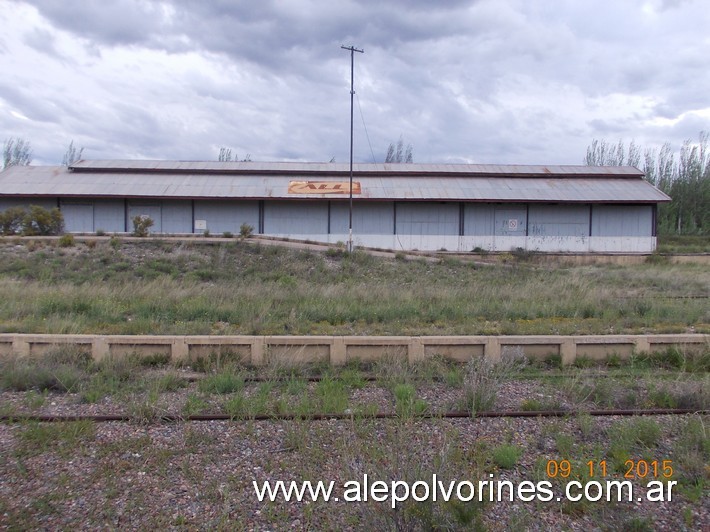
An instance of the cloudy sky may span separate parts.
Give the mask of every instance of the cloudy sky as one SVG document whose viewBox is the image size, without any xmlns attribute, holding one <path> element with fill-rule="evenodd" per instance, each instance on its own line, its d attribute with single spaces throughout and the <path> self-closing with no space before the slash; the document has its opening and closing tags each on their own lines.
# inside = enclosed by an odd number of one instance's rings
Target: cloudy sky
<svg viewBox="0 0 710 532">
<path fill-rule="evenodd" d="M 353 45 L 365 51 L 355 56 L 355 161 L 383 161 L 388 144 L 401 138 L 412 144 L 415 163 L 580 164 L 592 139 L 632 141 L 646 148 L 669 142 L 675 150 L 686 140 L 710 129 L 710 11 L 707 0 L 359 0 L 0 0 L 0 139 L 23 137 L 32 143 L 35 164 L 58 164 L 71 140 L 85 148 L 84 158 L 216 160 L 221 146 L 230 147 L 240 158 L 249 154 L 252 160 L 349 161 L 350 55 L 340 45 Z"/>
</svg>

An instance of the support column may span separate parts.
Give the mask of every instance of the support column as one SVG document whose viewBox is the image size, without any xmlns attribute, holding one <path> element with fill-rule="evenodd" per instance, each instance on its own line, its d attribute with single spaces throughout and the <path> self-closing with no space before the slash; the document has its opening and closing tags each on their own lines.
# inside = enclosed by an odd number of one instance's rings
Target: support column
<svg viewBox="0 0 710 532">
<path fill-rule="evenodd" d="M 501 347 L 499 337 L 489 336 L 486 341 L 484 352 L 485 359 L 489 362 L 494 363 L 500 362 L 501 358 Z"/>
<path fill-rule="evenodd" d="M 643 336 L 636 336 L 634 343 L 635 345 L 634 350 L 637 354 L 640 353 L 647 353 L 647 354 L 651 352 L 651 346 L 650 342 L 648 338 Z"/>
<path fill-rule="evenodd" d="M 264 337 L 254 337 L 251 342 L 250 350 L 251 352 L 251 364 L 255 366 L 259 366 L 264 365 L 265 361 L 265 342 Z"/>
<path fill-rule="evenodd" d="M 345 340 L 344 336 L 335 336 L 330 346 L 330 362 L 332 365 L 339 366 L 345 365 L 347 360 L 347 356 Z"/>
<path fill-rule="evenodd" d="M 173 339 L 171 346 L 171 361 L 183 360 L 187 360 L 189 353 L 189 347 L 186 341 L 185 337 L 178 337 Z"/>
<path fill-rule="evenodd" d="M 424 347 L 422 341 L 420 337 L 412 337 L 408 345 L 408 361 L 410 364 L 422 361 L 425 357 L 424 351 Z"/>
<path fill-rule="evenodd" d="M 14 336 L 12 344 L 12 349 L 15 355 L 21 357 L 28 357 L 30 354 L 30 343 L 26 338 L 18 336 Z"/>
<path fill-rule="evenodd" d="M 561 362 L 563 366 L 568 366 L 574 364 L 576 359 L 577 351 L 576 341 L 572 338 L 567 338 L 562 340 L 560 347 Z"/>
<path fill-rule="evenodd" d="M 110 352 L 109 343 L 106 337 L 97 337 L 92 340 L 92 356 L 95 361 L 99 361 L 109 356 Z"/>
</svg>

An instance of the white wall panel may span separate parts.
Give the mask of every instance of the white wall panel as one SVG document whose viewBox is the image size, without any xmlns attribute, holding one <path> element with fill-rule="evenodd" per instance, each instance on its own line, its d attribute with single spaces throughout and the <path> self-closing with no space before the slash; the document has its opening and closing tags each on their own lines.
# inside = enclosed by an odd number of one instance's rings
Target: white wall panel
<svg viewBox="0 0 710 532">
<path fill-rule="evenodd" d="M 94 232 L 94 206 L 92 202 L 84 202 L 62 201 L 60 204 L 60 209 L 62 213 L 64 221 L 64 231 L 72 233 L 90 233 Z"/>
<path fill-rule="evenodd" d="M 258 232 L 259 224 L 259 202 L 255 200 L 253 201 L 199 201 L 195 200 L 195 220 L 205 220 L 209 231 L 215 235 L 226 232 L 230 232 L 234 234 L 239 234 L 242 224 L 246 224 L 253 227 L 255 233 Z M 197 228 L 195 232 L 200 232 Z"/>
<path fill-rule="evenodd" d="M 190 200 L 167 200 L 162 203 L 162 232 L 167 234 L 188 233 L 192 232 L 191 222 L 192 216 L 192 204 Z"/>
<path fill-rule="evenodd" d="M 264 206 L 264 233 L 270 235 L 303 239 L 315 239 L 317 235 L 328 235 L 328 206 L 326 202 L 306 201 L 265 201 Z"/>
<path fill-rule="evenodd" d="M 12 207 L 27 207 L 31 205 L 36 205 L 48 209 L 52 209 L 57 207 L 57 200 L 54 198 L 34 198 L 31 197 L 27 198 L 0 198 L 0 211 Z"/>
<path fill-rule="evenodd" d="M 394 234 L 394 202 L 365 202 L 354 200 L 353 205 L 353 235 Z M 332 201 L 330 205 L 330 234 L 348 234 L 349 222 L 349 201 Z"/>
<path fill-rule="evenodd" d="M 408 203 L 400 202 L 396 204 L 396 235 L 428 236 L 435 235 L 459 235 L 459 203 L 414 202 Z"/>
<path fill-rule="evenodd" d="M 649 205 L 594 205 L 592 213 L 592 236 L 652 237 L 653 233 L 653 207 Z"/>
<path fill-rule="evenodd" d="M 125 225 L 125 202 L 121 200 L 98 199 L 94 201 L 94 231 L 101 230 L 107 232 L 123 232 L 126 230 Z M 133 230 L 131 225 L 129 230 Z"/>
<path fill-rule="evenodd" d="M 494 206 L 490 204 L 480 203 L 468 203 L 464 205 L 464 235 L 470 235 L 489 236 L 494 234 L 494 227 L 495 223 L 494 212 Z"/>
<path fill-rule="evenodd" d="M 495 235 L 500 236 L 521 237 L 526 235 L 527 209 L 525 205 L 512 205 L 508 206 L 504 205 L 500 206 L 496 205 L 494 208 L 495 224 Z"/>
<path fill-rule="evenodd" d="M 590 209 L 589 205 L 543 205 L 531 204 L 529 208 L 528 229 L 528 236 L 543 238 L 547 237 L 566 236 L 589 237 L 589 229 Z"/>
</svg>

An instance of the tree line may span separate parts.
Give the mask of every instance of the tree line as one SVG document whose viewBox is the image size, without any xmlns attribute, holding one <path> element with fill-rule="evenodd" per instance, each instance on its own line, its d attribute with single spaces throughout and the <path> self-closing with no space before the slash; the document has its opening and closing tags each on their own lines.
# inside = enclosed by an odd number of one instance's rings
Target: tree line
<svg viewBox="0 0 710 532">
<path fill-rule="evenodd" d="M 0 170 L 13 166 L 25 166 L 31 164 L 33 157 L 33 150 L 30 142 L 24 139 L 11 137 L 7 139 L 3 142 L 3 151 L 2 166 Z M 84 150 L 83 147 L 77 148 L 72 140 L 68 146 L 63 156 L 62 163 L 63 166 L 69 166 L 81 158 Z"/>
<path fill-rule="evenodd" d="M 616 144 L 601 140 L 593 140 L 587 149 L 585 164 L 595 166 L 633 166 L 643 171 L 647 180 L 672 198 L 671 203 L 659 204 L 658 219 L 658 229 L 661 234 L 710 235 L 710 155 L 708 151 L 709 133 L 701 130 L 697 142 L 690 139 L 685 141 L 677 154 L 672 150 L 670 143 L 666 142 L 660 149 L 641 149 L 633 140 L 627 145 L 621 140 Z"/>
</svg>

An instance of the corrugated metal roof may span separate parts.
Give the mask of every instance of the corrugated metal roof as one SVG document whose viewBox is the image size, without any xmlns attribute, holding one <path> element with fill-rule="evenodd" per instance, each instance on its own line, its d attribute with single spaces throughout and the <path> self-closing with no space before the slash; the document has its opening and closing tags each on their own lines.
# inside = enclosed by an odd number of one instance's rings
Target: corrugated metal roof
<svg viewBox="0 0 710 532">
<path fill-rule="evenodd" d="M 407 165 L 358 165 L 390 168 L 377 174 L 356 171 L 354 179 L 361 184 L 362 194 L 355 197 L 377 200 L 536 202 L 652 203 L 670 201 L 669 197 L 644 180 L 641 171 L 628 167 L 513 167 L 521 173 L 503 171 L 511 166 L 469 165 Z M 159 172 L 139 171 L 151 164 L 139 160 L 137 169 L 116 160 L 113 168 L 107 168 L 109 162 L 81 161 L 82 172 L 60 167 L 16 166 L 0 173 L 0 196 L 101 197 L 124 197 L 286 199 L 326 198 L 331 200 L 346 199 L 347 195 L 317 194 L 288 194 L 288 187 L 291 180 L 302 180 L 305 163 L 205 163 L 159 162 L 165 169 Z M 320 181 L 344 181 L 339 165 L 314 163 L 316 170 L 308 174 Z M 205 171 L 212 165 L 256 164 L 258 168 L 269 169 L 267 174 L 233 169 L 228 173 Z M 296 164 L 292 172 L 274 173 L 277 166 Z M 411 166 L 418 166 L 417 172 L 411 175 L 408 171 Z M 200 165 L 195 169 L 186 168 L 183 164 Z M 589 169 L 599 169 L 598 173 L 588 174 Z M 167 170 L 171 164 L 178 168 Z M 531 174 L 533 168 L 539 173 Z"/>
<path fill-rule="evenodd" d="M 326 173 L 332 175 L 349 173 L 349 163 L 275 162 L 259 162 L 171 161 L 131 160 L 79 160 L 70 167 L 77 172 L 93 171 L 157 173 L 166 172 L 172 173 L 243 174 L 309 174 L 314 175 Z M 435 176 L 463 175 L 497 176 L 501 175 L 538 177 L 551 175 L 560 176 L 600 175 L 613 176 L 618 178 L 643 176 L 643 172 L 636 168 L 628 166 L 544 165 L 501 165 L 479 164 L 427 164 L 357 163 L 352 166 L 354 172 L 360 174 L 380 174 L 390 176 L 394 174 Z"/>
</svg>

